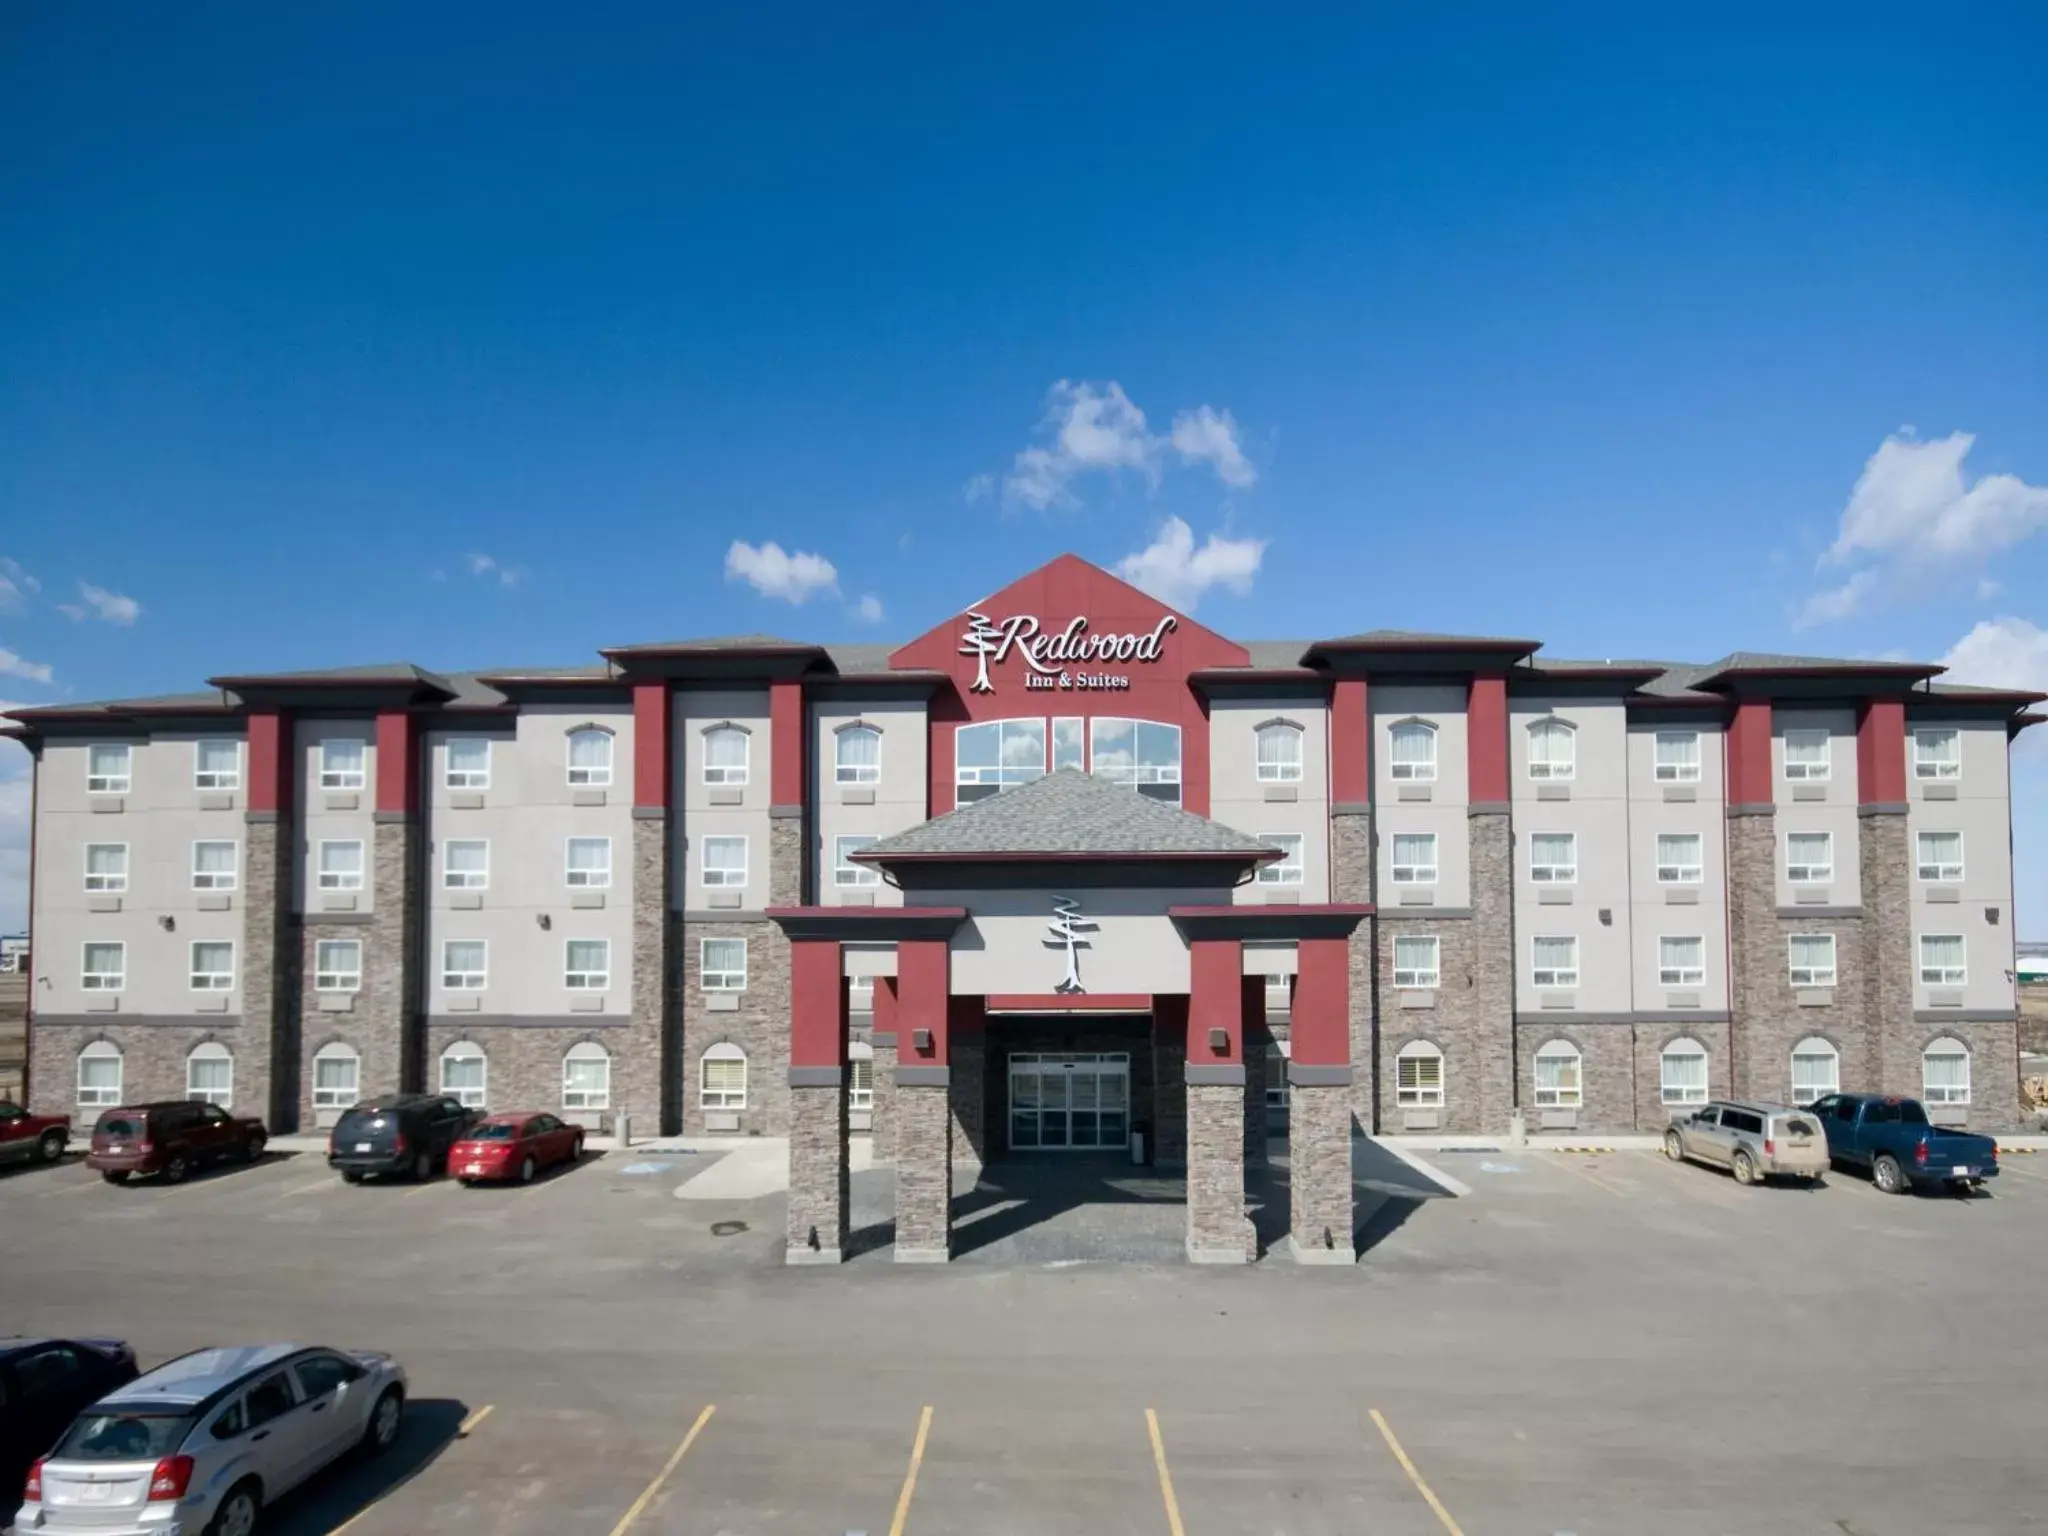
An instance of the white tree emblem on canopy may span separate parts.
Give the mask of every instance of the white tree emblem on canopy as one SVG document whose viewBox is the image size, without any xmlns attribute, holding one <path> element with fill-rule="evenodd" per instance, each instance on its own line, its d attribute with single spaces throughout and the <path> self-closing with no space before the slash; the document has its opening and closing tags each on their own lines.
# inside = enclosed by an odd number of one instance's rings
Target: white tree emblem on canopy
<svg viewBox="0 0 2048 1536">
<path fill-rule="evenodd" d="M 1000 653 L 1002 632 L 992 625 L 987 615 L 979 612 L 969 612 L 969 626 L 963 637 L 960 654 L 977 657 L 977 675 L 969 690 L 976 693 L 992 693 L 994 689 L 988 673 L 989 658 Z"/>
<path fill-rule="evenodd" d="M 1049 947 L 1064 947 L 1067 966 L 1066 976 L 1054 990 L 1062 994 L 1077 994 L 1085 991 L 1079 974 L 1078 949 L 1092 946 L 1085 935 L 1098 930 L 1098 924 L 1080 914 L 1078 900 L 1065 896 L 1053 896 L 1052 901 L 1055 914 L 1048 927 L 1050 937 L 1045 941 Z"/>
</svg>

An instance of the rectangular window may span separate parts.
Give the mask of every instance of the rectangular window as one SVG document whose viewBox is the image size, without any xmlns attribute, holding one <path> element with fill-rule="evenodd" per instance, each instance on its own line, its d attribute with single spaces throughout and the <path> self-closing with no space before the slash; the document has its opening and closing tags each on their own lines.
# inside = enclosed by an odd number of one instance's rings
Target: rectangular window
<svg viewBox="0 0 2048 1536">
<path fill-rule="evenodd" d="M 1434 1050 L 1405 1050 L 1397 1059 L 1397 1104 L 1401 1107 L 1438 1108 L 1444 1104 L 1443 1056 Z"/>
<path fill-rule="evenodd" d="M 1657 879 L 1661 884 L 1700 884 L 1703 878 L 1703 838 L 1697 833 L 1658 834 L 1656 847 Z"/>
<path fill-rule="evenodd" d="M 1097 716 L 1090 723 L 1090 772 L 1098 778 L 1136 788 L 1141 794 L 1178 804 L 1180 797 L 1181 771 L 1181 732 L 1178 726 L 1141 720 Z"/>
<path fill-rule="evenodd" d="M 572 732 L 568 738 L 567 783 L 577 787 L 607 787 L 612 783 L 613 765 L 613 738 L 608 732 L 591 729 Z"/>
<path fill-rule="evenodd" d="M 190 989 L 196 991 L 229 991 L 234 987 L 234 945 L 228 941 L 197 941 L 190 945 Z"/>
<path fill-rule="evenodd" d="M 443 882 L 446 889 L 480 890 L 488 888 L 489 871 L 488 866 L 489 843 L 483 839 L 450 840 L 443 844 Z"/>
<path fill-rule="evenodd" d="M 871 1110 L 873 1105 L 873 1058 L 856 1058 L 849 1062 L 848 1089 L 848 1106 L 850 1110 L 857 1111 Z"/>
<path fill-rule="evenodd" d="M 352 993 L 359 990 L 361 985 L 362 951 L 361 940 L 319 940 L 315 946 L 315 990 L 319 992 L 335 992 Z"/>
<path fill-rule="evenodd" d="M 1917 851 L 1916 862 L 1918 879 L 1924 882 L 1960 882 L 1964 877 L 1963 835 L 1960 831 L 1944 832 L 1917 832 Z"/>
<path fill-rule="evenodd" d="M 230 738 L 201 738 L 195 742 L 194 769 L 194 787 L 199 790 L 230 791 L 240 788 L 241 772 L 241 742 Z"/>
<path fill-rule="evenodd" d="M 747 989 L 747 946 L 744 938 L 707 938 L 700 941 L 700 974 L 702 990 L 709 992 L 739 992 Z"/>
<path fill-rule="evenodd" d="M 125 987 L 125 946 L 122 942 L 87 942 L 83 947 L 81 986 L 87 991 L 118 992 Z"/>
<path fill-rule="evenodd" d="M 1955 780 L 1961 777 L 1960 731 L 1953 728 L 1915 730 L 1914 736 L 1913 759 L 1915 777 L 1922 780 Z"/>
<path fill-rule="evenodd" d="M 327 790 L 360 790 L 366 786 L 366 759 L 365 742 L 355 738 L 328 738 L 319 743 L 319 786 Z"/>
<path fill-rule="evenodd" d="M 341 1054 L 339 1049 L 329 1048 L 332 1054 L 316 1056 L 313 1066 L 313 1101 L 315 1109 L 340 1109 L 348 1107 L 357 1101 L 359 1059 L 353 1054 Z"/>
<path fill-rule="evenodd" d="M 875 887 L 881 884 L 880 871 L 872 866 L 856 863 L 851 860 L 851 855 L 874 844 L 878 839 L 869 835 L 836 836 L 834 844 L 833 879 L 835 886 L 846 888 Z"/>
<path fill-rule="evenodd" d="M 1532 940 L 1533 984 L 1540 988 L 1572 988 L 1579 985 L 1578 942 L 1575 936 L 1535 936 Z"/>
<path fill-rule="evenodd" d="M 1662 1052 L 1660 1063 L 1660 1102 L 1665 1105 L 1705 1104 L 1709 1097 L 1709 1059 L 1703 1050 L 1673 1047 Z"/>
<path fill-rule="evenodd" d="M 1793 987 L 1831 987 L 1837 983 L 1835 937 L 1831 934 L 1795 934 L 1788 936 L 1789 980 Z"/>
<path fill-rule="evenodd" d="M 1404 935 L 1395 937 L 1393 951 L 1395 988 L 1433 990 L 1440 986 L 1439 939 L 1434 936 L 1417 936 Z"/>
<path fill-rule="evenodd" d="M 1258 884 L 1272 886 L 1299 886 L 1304 883 L 1303 838 L 1298 834 L 1260 834 L 1260 840 L 1282 850 L 1280 858 L 1259 867 L 1256 878 Z"/>
<path fill-rule="evenodd" d="M 1930 1105 L 1967 1105 L 1970 1101 L 1970 1057 L 1958 1041 L 1936 1041 L 1923 1053 L 1923 1101 Z"/>
<path fill-rule="evenodd" d="M 572 1053 L 581 1047 L 575 1047 L 563 1062 L 563 1109 L 568 1110 L 603 1110 L 609 1107 L 610 1056 L 594 1052 L 583 1057 Z"/>
<path fill-rule="evenodd" d="M 700 1105 L 704 1108 L 736 1110 L 746 1108 L 747 1061 L 742 1057 L 723 1058 L 707 1056 L 701 1063 Z"/>
<path fill-rule="evenodd" d="M 322 840 L 318 846 L 318 889 L 335 891 L 360 891 L 363 887 L 363 843 L 358 840 Z"/>
<path fill-rule="evenodd" d="M 451 991 L 482 991 L 487 985 L 487 944 L 481 940 L 451 940 L 444 942 L 441 982 L 443 989 Z"/>
<path fill-rule="evenodd" d="M 1787 834 L 1786 851 L 1788 881 L 1795 884 L 1828 883 L 1834 879 L 1831 833 L 1795 833 Z"/>
<path fill-rule="evenodd" d="M 1567 884 L 1576 882 L 1576 833 L 1532 833 L 1530 844 L 1530 878 L 1535 883 Z"/>
<path fill-rule="evenodd" d="M 566 849 L 565 883 L 569 888 L 606 889 L 611 885 L 611 839 L 607 837 L 575 837 L 567 840 Z"/>
<path fill-rule="evenodd" d="M 1578 1052 L 1568 1046 L 1559 1048 L 1547 1047 L 1538 1053 L 1533 1063 L 1534 1099 L 1537 1107 L 1577 1108 L 1582 1106 L 1582 1061 Z"/>
<path fill-rule="evenodd" d="M 1303 776 L 1303 732 L 1291 724 L 1275 722 L 1258 728 L 1256 735 L 1256 776 L 1260 782 L 1283 783 L 1299 783 Z"/>
<path fill-rule="evenodd" d="M 834 739 L 834 776 L 836 784 L 854 786 L 879 784 L 882 736 L 878 729 L 864 725 L 849 725 L 838 729 Z"/>
<path fill-rule="evenodd" d="M 1787 729 L 1783 737 L 1784 776 L 1787 781 L 1824 781 L 1830 778 L 1830 737 L 1826 729 Z"/>
<path fill-rule="evenodd" d="M 1689 783 L 1700 781 L 1701 772 L 1700 735 L 1695 731 L 1659 731 L 1655 734 L 1654 751 L 1654 777 L 1658 782 Z"/>
<path fill-rule="evenodd" d="M 487 737 L 451 737 L 446 741 L 445 786 L 452 790 L 482 790 L 488 788 L 490 779 L 491 743 Z"/>
<path fill-rule="evenodd" d="M 90 794 L 127 794 L 131 787 L 132 748 L 126 744 L 95 743 L 88 746 L 87 789 Z"/>
<path fill-rule="evenodd" d="M 703 864 L 701 883 L 705 888 L 742 887 L 747 883 L 747 837 L 743 836 L 709 836 L 704 839 Z"/>
<path fill-rule="evenodd" d="M 1389 773 L 1396 781 L 1427 782 L 1437 779 L 1437 734 L 1435 728 L 1423 722 L 1411 721 L 1393 726 L 1390 731 Z"/>
<path fill-rule="evenodd" d="M 122 893 L 128 887 L 128 848 L 126 844 L 110 843 L 85 844 L 85 890 L 89 893 Z"/>
<path fill-rule="evenodd" d="M 955 732 L 956 798 L 963 804 L 1042 777 L 1046 771 L 1046 721 L 1042 719 L 1009 719 L 962 726 Z"/>
<path fill-rule="evenodd" d="M 1661 985 L 1669 987 L 1689 987 L 1703 985 L 1705 976 L 1703 936 L 1664 936 L 1659 938 L 1659 977 Z"/>
<path fill-rule="evenodd" d="M 1919 939 L 1919 967 L 1921 984 L 1931 986 L 1963 986 L 1966 981 L 1965 941 L 1963 935 L 1922 935 Z"/>
<path fill-rule="evenodd" d="M 1438 880 L 1437 839 L 1435 833 L 1417 834 L 1397 834 L 1391 840 L 1392 851 L 1391 876 L 1394 883 L 1432 885 Z"/>
<path fill-rule="evenodd" d="M 1528 729 L 1528 779 L 1542 781 L 1568 781 L 1575 777 L 1575 729 L 1565 721 L 1551 720 L 1534 722 Z"/>
<path fill-rule="evenodd" d="M 746 731 L 730 725 L 710 729 L 705 733 L 703 781 L 706 785 L 743 786 L 749 781 L 750 738 Z"/>
<path fill-rule="evenodd" d="M 1078 717 L 1061 717 L 1052 720 L 1052 769 L 1057 770 L 1065 767 L 1084 768 L 1085 740 L 1085 721 Z"/>
<path fill-rule="evenodd" d="M 218 1055 L 192 1055 L 187 1062 L 187 1100 L 195 1102 L 211 1104 L 224 1109 L 232 1105 L 232 1059 L 224 1050 Z"/>
<path fill-rule="evenodd" d="M 192 846 L 191 886 L 194 890 L 227 892 L 235 890 L 237 883 L 238 849 L 235 841 L 196 841 Z"/>
<path fill-rule="evenodd" d="M 608 989 L 610 944 L 605 939 L 572 939 L 567 941 L 565 949 L 565 985 L 572 990 L 596 991 Z"/>
</svg>

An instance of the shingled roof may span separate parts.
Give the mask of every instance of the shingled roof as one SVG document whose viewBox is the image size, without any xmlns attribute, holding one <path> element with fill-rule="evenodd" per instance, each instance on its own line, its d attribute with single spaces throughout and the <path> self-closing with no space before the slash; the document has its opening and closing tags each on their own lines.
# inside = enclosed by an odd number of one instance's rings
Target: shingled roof
<svg viewBox="0 0 2048 1536">
<path fill-rule="evenodd" d="M 1064 769 L 973 803 L 873 844 L 851 856 L 857 861 L 884 864 L 899 860 L 962 860 L 1043 857 L 1144 858 L 1199 858 L 1259 863 L 1281 857 L 1281 850 L 1209 819 L 1073 768 Z"/>
</svg>

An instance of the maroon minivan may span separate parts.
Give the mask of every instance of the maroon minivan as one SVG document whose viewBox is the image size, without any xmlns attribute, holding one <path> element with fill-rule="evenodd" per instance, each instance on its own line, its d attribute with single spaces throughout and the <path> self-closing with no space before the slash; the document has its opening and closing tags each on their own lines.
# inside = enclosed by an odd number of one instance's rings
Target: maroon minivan
<svg viewBox="0 0 2048 1536">
<path fill-rule="evenodd" d="M 112 1183 L 123 1183 L 133 1175 L 159 1174 L 168 1183 L 182 1182 L 197 1167 L 226 1159 L 252 1163 L 261 1156 L 268 1137 L 261 1119 L 232 1117 L 215 1105 L 201 1102 L 168 1101 L 104 1110 L 94 1127 L 86 1164 Z"/>
</svg>

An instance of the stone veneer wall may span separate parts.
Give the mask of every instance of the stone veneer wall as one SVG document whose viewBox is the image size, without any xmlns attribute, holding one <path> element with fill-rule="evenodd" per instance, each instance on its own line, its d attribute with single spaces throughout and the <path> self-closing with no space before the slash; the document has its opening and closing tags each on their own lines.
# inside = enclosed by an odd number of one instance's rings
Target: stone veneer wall
<svg viewBox="0 0 2048 1536">
<path fill-rule="evenodd" d="M 1290 1230 L 1296 1249 L 1340 1254 L 1345 1259 L 1355 1259 L 1355 1225 L 1352 1161 L 1352 1114 L 1348 1089 L 1340 1086 L 1294 1085 L 1290 1091 Z"/>
<path fill-rule="evenodd" d="M 296 1086 L 298 1126 L 310 1134 L 317 1129 L 312 1096 L 312 1062 L 316 1053 L 330 1044 L 345 1043 L 358 1053 L 358 1097 L 399 1091 L 403 1069 L 402 1041 L 395 1021 L 381 1021 L 369 1005 L 371 974 L 379 963 L 378 938 L 369 923 L 339 921 L 334 917 L 308 913 L 299 925 L 297 943 L 299 988 L 293 1003 L 299 1059 Z M 314 989 L 316 945 L 322 940 L 354 940 L 362 943 L 363 989 L 348 997 L 345 1011 L 324 1010 Z M 385 962 L 387 969 L 396 972 L 399 961 L 395 958 Z"/>
<path fill-rule="evenodd" d="M 1910 864 L 1906 810 L 1866 806 L 1859 817 L 1858 837 L 1861 868 L 1863 1011 L 1875 1075 L 1866 1081 L 1878 1091 L 1919 1096 L 1923 1086 L 1920 1053 L 1927 1035 L 1913 1021 L 1917 964 L 1910 900 L 1914 870 Z M 1845 1058 L 1842 1087 L 1853 1090 L 1865 1084 L 1850 1077 Z"/>
<path fill-rule="evenodd" d="M 984 1163 L 988 1154 L 987 1132 L 989 1084 L 986 1071 L 989 1044 L 984 1028 L 953 1032 L 948 1039 L 950 1066 L 948 1097 L 951 1126 L 948 1137 L 949 1157 L 961 1162 Z M 904 1122 L 900 1096 L 911 1090 L 898 1088 L 897 1122 L 900 1134 Z"/>
<path fill-rule="evenodd" d="M 611 1126 L 620 1111 L 630 1116 L 634 1135 L 662 1135 L 682 1128 L 682 1077 L 670 1066 L 680 1059 L 681 1010 L 678 1006 L 681 976 L 677 938 L 679 925 L 671 906 L 669 874 L 669 826 L 667 812 L 654 808 L 635 809 L 632 825 L 632 1010 L 622 1047 L 613 1049 Z"/>
<path fill-rule="evenodd" d="M 1640 1133 L 1661 1134 L 1675 1114 L 1690 1112 L 1683 1106 L 1665 1106 L 1662 1102 L 1662 1054 L 1667 1045 L 1683 1037 L 1695 1040 L 1708 1054 L 1708 1098 L 1731 1097 L 1731 1065 L 1728 1042 L 1730 1025 L 1726 1022 L 1685 1021 L 1678 1022 L 1639 1022 L 1634 1026 L 1636 1071 L 1634 1127 Z"/>
<path fill-rule="evenodd" d="M 1374 923 L 1369 918 L 1355 929 L 1348 942 L 1349 1054 L 1354 1076 L 1347 1095 L 1358 1128 L 1370 1133 L 1378 1127 L 1374 1118 L 1376 1089 Z M 1369 808 L 1348 808 L 1331 812 L 1330 897 L 1336 903 L 1371 903 L 1374 899 L 1374 830 Z"/>
<path fill-rule="evenodd" d="M 1256 1233 L 1247 1213 L 1243 1139 L 1242 1086 L 1192 1083 L 1186 1086 L 1188 1153 L 1187 1181 L 1188 1249 L 1191 1258 L 1219 1263 L 1235 1255 L 1244 1263 L 1257 1257 Z"/>
<path fill-rule="evenodd" d="M 426 1046 L 433 1087 L 438 1090 L 438 1062 L 443 1051 L 458 1040 L 468 1040 L 482 1048 L 486 1056 L 486 1107 L 492 1111 L 534 1110 L 552 1113 L 595 1134 L 609 1134 L 615 1121 L 612 1112 L 568 1109 L 561 1104 L 564 1053 L 573 1045 L 587 1041 L 603 1046 L 612 1055 L 612 1103 L 621 1104 L 621 1072 L 633 1054 L 628 1024 L 580 1025 L 482 1023 L 451 1014 L 428 1020 Z"/>
<path fill-rule="evenodd" d="M 1909 1088 L 1897 1090 L 1918 1097 L 1924 1085 L 1918 1056 L 1932 1040 L 1948 1036 L 1962 1041 L 1970 1048 L 1971 1098 L 1964 1120 L 1966 1127 L 1977 1132 L 2035 1132 L 2039 1124 L 2021 1108 L 2018 1090 L 2019 1071 L 2017 1022 L 2011 1021 L 1922 1023 L 1915 1025 L 1913 1074 Z"/>
<path fill-rule="evenodd" d="M 1516 1104 L 1527 1102 L 1517 1091 L 1527 1078 L 1518 1073 L 1514 1003 L 1517 962 L 1513 918 L 1513 842 L 1511 820 L 1505 810 L 1472 810 L 1468 816 L 1469 859 L 1472 912 L 1469 942 L 1473 959 L 1475 1068 L 1480 1129 L 1489 1135 L 1507 1130 Z"/>
<path fill-rule="evenodd" d="M 804 1263 L 806 1255 L 815 1255 L 814 1261 L 836 1261 L 844 1257 L 849 1231 L 850 1194 L 848 1109 L 843 1083 L 787 1088 L 787 1059 L 780 1072 L 788 1096 L 790 1189 L 786 1205 L 786 1233 L 789 1262 Z"/>
<path fill-rule="evenodd" d="M 295 1086 L 303 1072 L 294 999 L 297 995 L 297 951 L 290 932 L 293 839 L 283 835 L 276 813 L 250 813 L 245 820 L 243 855 L 243 933 L 239 952 L 242 1022 L 238 1037 L 247 1044 L 236 1049 L 234 1093 L 239 1113 L 260 1113 L 275 1133 L 300 1129 Z M 245 1070 L 251 1071 L 249 1090 L 244 1088 Z"/>
<path fill-rule="evenodd" d="M 93 1042 L 109 1042 L 123 1053 L 121 1101 L 128 1104 L 186 1098 L 186 1061 L 192 1049 L 201 1043 L 219 1043 L 233 1052 L 232 1112 L 264 1116 L 269 1077 L 263 1048 L 250 1045 L 248 1031 L 236 1016 L 195 1016 L 190 1022 L 120 1023 L 118 1013 L 101 1022 L 51 1024 L 38 1020 L 32 1031 L 30 1057 L 30 1108 L 37 1113 L 73 1115 L 73 1143 L 85 1142 L 99 1110 L 77 1106 L 77 1053 Z"/>
<path fill-rule="evenodd" d="M 874 1043 L 873 1048 L 873 1093 L 871 1130 L 873 1158 L 886 1162 L 895 1156 L 897 1119 L 895 1075 L 899 1058 L 898 1048 L 893 1044 Z"/>
<path fill-rule="evenodd" d="M 910 1255 L 941 1257 L 949 1253 L 952 1164 L 956 1153 L 955 1120 L 958 1107 L 952 1086 L 899 1084 L 897 1092 L 896 1220 L 894 1240 L 898 1258 Z M 951 1082 L 958 1084 L 957 1064 Z"/>
<path fill-rule="evenodd" d="M 1632 1132 L 1635 1127 L 1637 1084 L 1634 1025 L 1623 1023 L 1604 1024 L 1576 1022 L 1562 1010 L 1554 1023 L 1549 1019 L 1521 1021 L 1517 1031 L 1517 1070 L 1527 1126 L 1532 1133 L 1543 1133 L 1543 1110 L 1536 1105 L 1534 1091 L 1534 1057 L 1543 1046 L 1556 1038 L 1570 1041 L 1581 1053 L 1582 1101 L 1573 1132 L 1615 1133 Z"/>
<path fill-rule="evenodd" d="M 395 1088 L 415 1092 L 430 1084 L 424 1050 L 423 991 L 420 985 L 423 897 L 420 862 L 423 850 L 418 818 L 407 814 L 378 812 L 373 830 L 373 899 L 365 957 L 364 996 L 358 999 L 358 1010 L 366 1010 L 378 1035 L 394 1043 L 400 1068 Z"/>
<path fill-rule="evenodd" d="M 713 1044 L 732 1043 L 747 1055 L 747 1100 L 737 1134 L 781 1135 L 790 1134 L 789 1043 L 790 1011 L 790 945 L 778 926 L 766 920 L 691 920 L 682 923 L 681 983 L 681 1050 L 675 1068 L 681 1083 L 683 1134 L 705 1135 L 705 1110 L 701 1103 L 701 1059 Z M 748 984 L 734 1011 L 712 1011 L 700 983 L 702 939 L 734 936 L 747 940 Z"/>
<path fill-rule="evenodd" d="M 1147 1152 L 1154 1165 L 1172 1167 L 1186 1164 L 1188 1149 L 1186 1063 L 1186 1041 L 1184 1028 L 1161 1031 L 1155 1028 L 1150 1052 L 1151 1082 L 1151 1143 Z M 1145 1123 L 1135 1076 L 1139 1059 L 1134 1054 L 1132 1096 L 1133 1124 Z"/>
<path fill-rule="evenodd" d="M 1488 1123 L 1482 1117 L 1482 1084 L 1492 1052 L 1506 1053 L 1510 1045 L 1497 1027 L 1490 1028 L 1484 1016 L 1475 943 L 1477 925 L 1468 918 L 1403 917 L 1391 914 L 1377 919 L 1378 1126 L 1393 1135 L 1408 1129 L 1398 1098 L 1397 1056 L 1404 1046 L 1422 1039 L 1434 1044 L 1444 1057 L 1444 1103 L 1439 1126 L 1414 1128 L 1458 1134 L 1498 1133 L 1507 1127 Z M 1439 984 L 1427 1007 L 1403 1006 L 1404 991 L 1394 988 L 1393 948 L 1396 937 L 1420 935 L 1439 939 Z"/>
</svg>

